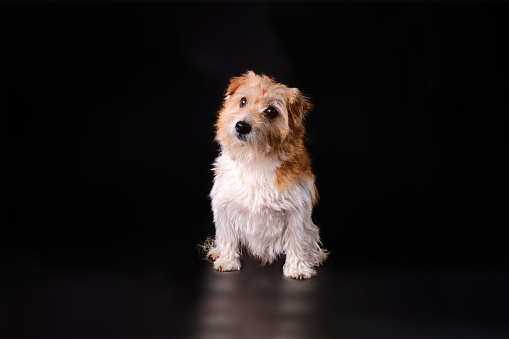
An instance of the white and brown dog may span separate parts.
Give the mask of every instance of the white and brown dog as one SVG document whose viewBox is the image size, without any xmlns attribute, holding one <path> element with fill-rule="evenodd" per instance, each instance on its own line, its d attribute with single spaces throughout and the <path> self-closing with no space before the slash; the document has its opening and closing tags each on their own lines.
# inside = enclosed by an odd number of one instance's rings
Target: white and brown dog
<svg viewBox="0 0 509 339">
<path fill-rule="evenodd" d="M 241 266 L 240 255 L 241 246 L 247 248 L 251 254 L 260 259 L 263 264 L 270 263 L 281 254 L 287 255 L 282 273 L 287 277 L 300 279 L 313 277 L 316 273 L 314 267 L 322 264 L 329 254 L 320 247 L 319 230 L 310 217 L 318 198 L 310 157 L 303 141 L 305 131 L 303 120 L 312 106 L 298 89 L 285 86 L 264 75 L 248 71 L 243 76 L 231 78 L 216 126 L 216 139 L 221 147 L 221 153 L 214 162 L 215 180 L 210 194 L 216 230 L 215 239 L 207 243 L 207 257 L 215 261 L 214 268 L 220 271 L 239 270 Z"/>
</svg>

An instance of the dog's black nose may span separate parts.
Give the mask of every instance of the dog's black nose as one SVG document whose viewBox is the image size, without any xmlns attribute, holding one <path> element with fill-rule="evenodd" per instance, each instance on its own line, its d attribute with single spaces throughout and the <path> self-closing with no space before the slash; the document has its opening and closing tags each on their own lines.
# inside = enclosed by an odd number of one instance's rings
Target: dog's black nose
<svg viewBox="0 0 509 339">
<path fill-rule="evenodd" d="M 252 129 L 250 124 L 245 121 L 238 121 L 235 126 L 235 128 L 238 133 L 242 135 L 249 133 L 251 130 Z"/>
</svg>

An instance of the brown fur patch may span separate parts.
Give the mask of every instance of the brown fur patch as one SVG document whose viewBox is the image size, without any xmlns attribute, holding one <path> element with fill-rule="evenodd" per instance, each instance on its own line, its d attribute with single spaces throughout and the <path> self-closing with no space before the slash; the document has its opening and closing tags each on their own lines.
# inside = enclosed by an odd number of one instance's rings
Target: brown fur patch
<svg viewBox="0 0 509 339">
<path fill-rule="evenodd" d="M 226 95 L 229 96 L 233 95 L 240 86 L 244 84 L 247 80 L 249 73 L 247 73 L 239 77 L 231 77 L 229 85 L 226 91 Z"/>
<path fill-rule="evenodd" d="M 311 166 L 311 158 L 304 144 L 303 139 L 305 133 L 305 129 L 303 124 L 303 120 L 312 107 L 312 105 L 307 97 L 303 96 L 301 92 L 296 88 L 292 88 L 287 90 L 289 91 L 289 99 L 287 105 L 289 116 L 289 122 L 290 132 L 281 146 L 281 159 L 285 159 L 280 167 L 276 170 L 276 186 L 279 190 L 283 190 L 295 183 L 299 176 L 303 175 L 314 181 L 314 177 Z M 318 201 L 318 192 L 315 184 L 315 197 L 313 203 L 313 207 Z"/>
<path fill-rule="evenodd" d="M 284 161 L 280 167 L 276 171 L 276 186 L 279 190 L 283 190 L 295 182 L 301 174 L 305 175 L 311 179 L 312 178 L 312 174 L 309 162 L 309 155 L 305 153 L 298 156 L 292 157 L 290 160 Z"/>
<path fill-rule="evenodd" d="M 314 199 L 312 203 L 312 207 L 315 207 L 318 203 L 320 199 L 319 192 L 318 194 L 318 189 L 316 183 L 314 183 L 314 188 L 315 194 Z"/>
<path fill-rule="evenodd" d="M 312 108 L 312 105 L 308 98 L 303 95 L 297 88 L 291 88 L 290 90 L 291 92 L 289 102 L 289 111 L 295 119 L 299 119 L 302 120 Z"/>
</svg>

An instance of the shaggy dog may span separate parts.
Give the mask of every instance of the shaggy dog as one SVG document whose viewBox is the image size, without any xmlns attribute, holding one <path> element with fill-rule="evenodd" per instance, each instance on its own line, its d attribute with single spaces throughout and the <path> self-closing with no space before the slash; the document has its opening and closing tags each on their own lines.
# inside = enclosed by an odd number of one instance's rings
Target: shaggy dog
<svg viewBox="0 0 509 339">
<path fill-rule="evenodd" d="M 312 208 L 319 201 L 309 154 L 303 142 L 305 131 L 303 120 L 311 108 L 309 100 L 298 90 L 276 82 L 271 78 L 249 71 L 241 76 L 231 79 L 216 125 L 216 138 L 222 149 L 214 164 L 215 180 L 210 194 L 217 236 L 207 244 L 207 257 L 214 260 L 214 269 L 221 271 L 239 270 L 241 266 L 240 251 L 242 245 L 264 264 L 270 263 L 281 254 L 287 255 L 283 270 L 284 276 L 298 279 L 309 278 L 316 274 L 314 267 L 322 264 L 329 254 L 320 247 L 319 230 L 311 219 Z"/>
</svg>

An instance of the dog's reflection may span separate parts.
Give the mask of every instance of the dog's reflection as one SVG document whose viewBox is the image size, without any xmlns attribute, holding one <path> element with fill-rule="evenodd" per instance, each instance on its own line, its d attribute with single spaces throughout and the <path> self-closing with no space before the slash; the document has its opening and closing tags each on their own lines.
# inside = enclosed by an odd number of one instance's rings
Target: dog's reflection
<svg viewBox="0 0 509 339">
<path fill-rule="evenodd" d="M 283 264 L 281 260 L 268 267 L 260 268 L 259 263 L 250 258 L 246 258 L 243 271 L 239 272 L 220 273 L 215 271 L 209 270 L 203 278 L 196 316 L 195 338 L 235 338 L 313 338 L 316 333 L 317 320 L 315 315 L 319 304 L 317 297 L 319 283 L 316 279 L 301 281 L 281 277 L 279 273 Z"/>
</svg>

